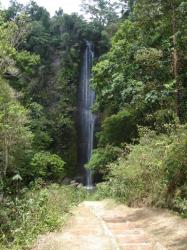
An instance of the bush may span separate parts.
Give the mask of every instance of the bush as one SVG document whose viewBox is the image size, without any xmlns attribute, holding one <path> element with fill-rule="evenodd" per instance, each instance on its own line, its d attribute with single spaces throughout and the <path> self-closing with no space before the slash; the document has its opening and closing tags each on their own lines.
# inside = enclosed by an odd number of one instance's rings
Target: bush
<svg viewBox="0 0 187 250">
<path fill-rule="evenodd" d="M 109 144 L 118 146 L 122 143 L 126 142 L 128 143 L 132 142 L 134 138 L 136 138 L 138 134 L 137 127 L 133 112 L 125 109 L 121 111 L 116 114 L 109 117 L 105 119 L 102 125 L 102 130 L 99 134 L 98 132 L 99 137 L 99 141 L 100 145 L 105 145 Z"/>
<path fill-rule="evenodd" d="M 178 131 L 174 131 L 169 135 L 164 135 L 162 134 L 158 135 L 153 131 L 145 130 L 139 144 L 130 146 L 130 153 L 126 158 L 122 158 L 115 162 L 110 164 L 109 169 L 109 173 L 107 176 L 107 182 L 99 186 L 97 192 L 108 197 L 109 194 L 114 198 L 130 205 L 151 205 L 164 207 L 168 207 L 179 212 L 185 216 L 187 216 L 187 167 L 187 129 L 184 127 L 177 130 Z"/>
<path fill-rule="evenodd" d="M 175 113 L 173 110 L 165 109 L 161 109 L 152 114 L 148 114 L 145 118 L 145 119 L 149 125 L 151 127 L 157 131 L 157 133 L 170 133 L 175 129 L 176 129 L 178 122 L 178 118 L 177 118 Z"/>
<path fill-rule="evenodd" d="M 165 161 L 164 163 L 166 171 L 167 189 L 167 203 L 169 207 L 173 207 L 180 212 L 185 212 L 187 215 L 187 201 L 186 203 L 187 195 L 187 129 L 183 129 L 181 133 L 176 136 L 175 137 L 174 141 L 172 144 Z M 186 204 L 186 207 L 183 205 Z M 182 206 L 180 205 L 183 204 Z"/>
<path fill-rule="evenodd" d="M 47 232 L 52 231 L 62 226 L 66 220 L 69 213 L 70 208 L 75 205 L 82 201 L 85 197 L 86 193 L 82 190 L 78 190 L 72 187 L 65 186 L 51 185 L 44 189 L 38 189 L 38 185 L 33 187 L 31 191 L 25 190 L 21 197 L 14 199 L 6 199 L 5 202 L 0 204 L 0 249 L 26 249 L 30 247 L 38 235 Z"/>
<path fill-rule="evenodd" d="M 41 151 L 43 152 L 36 153 L 33 158 L 31 164 L 34 176 L 38 178 L 39 177 L 41 177 L 45 179 L 51 179 L 51 178 L 56 180 L 65 176 L 65 172 L 64 167 L 65 163 L 58 155 L 47 152 Z"/>
<path fill-rule="evenodd" d="M 121 159 L 116 165 L 112 164 L 109 177 L 109 186 L 111 187 L 113 195 L 118 198 L 122 201 L 128 202 L 130 204 L 147 202 L 147 204 L 151 204 L 153 200 L 160 196 L 164 187 L 163 172 L 162 164 L 160 159 L 164 158 L 165 147 L 168 141 L 163 135 L 155 139 L 156 135 L 151 133 L 149 135 L 145 135 L 144 137 L 140 139 L 140 144 L 131 147 L 131 152 L 126 159 Z"/>
<path fill-rule="evenodd" d="M 99 148 L 94 150 L 90 161 L 89 162 L 86 166 L 86 168 L 88 168 L 97 172 L 104 174 L 106 174 L 108 170 L 107 169 L 107 165 L 112 162 L 116 160 L 118 160 L 117 159 L 123 151 L 121 148 L 112 146 L 111 145 L 107 145 L 107 146 L 103 148 Z"/>
</svg>

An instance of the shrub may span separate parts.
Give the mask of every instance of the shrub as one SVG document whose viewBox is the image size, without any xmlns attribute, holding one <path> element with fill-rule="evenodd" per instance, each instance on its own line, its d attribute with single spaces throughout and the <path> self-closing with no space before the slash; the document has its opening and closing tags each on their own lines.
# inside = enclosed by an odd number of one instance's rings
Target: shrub
<svg viewBox="0 0 187 250">
<path fill-rule="evenodd" d="M 134 138 L 136 138 L 138 134 L 137 127 L 133 112 L 127 109 L 121 111 L 116 114 L 109 117 L 105 119 L 102 125 L 102 130 L 99 134 L 98 132 L 99 137 L 99 141 L 100 145 L 105 145 L 109 144 L 118 146 L 122 143 L 126 142 L 128 143 L 132 142 Z"/>
<path fill-rule="evenodd" d="M 41 151 L 43 152 L 36 153 L 33 158 L 31 164 L 33 173 L 36 178 L 41 177 L 45 179 L 47 179 L 51 178 L 56 179 L 63 178 L 65 175 L 65 171 L 64 169 L 65 163 L 58 155 L 47 152 Z"/>
<path fill-rule="evenodd" d="M 175 137 L 174 141 L 171 146 L 165 161 L 164 163 L 166 171 L 167 189 L 167 200 L 168 206 L 173 207 L 181 212 L 186 212 L 187 214 L 187 204 L 186 200 L 187 196 L 187 129 L 183 129 L 181 133 L 176 136 Z M 179 204 L 186 204 L 186 208 L 184 208 L 184 205 L 181 208 L 181 205 Z"/>
<path fill-rule="evenodd" d="M 175 112 L 173 110 L 165 109 L 161 109 L 152 114 L 148 114 L 145 118 L 149 125 L 153 128 L 159 133 L 171 133 L 177 127 L 178 119 L 176 116 Z"/>
<path fill-rule="evenodd" d="M 151 205 L 167 207 L 181 213 L 182 215 L 187 216 L 187 127 L 182 127 L 174 131 L 169 135 L 165 135 L 163 134 L 157 135 L 156 132 L 145 129 L 139 132 L 141 136 L 139 144 L 129 146 L 131 151 L 127 157 L 122 157 L 117 161 L 109 165 L 109 173 L 107 176 L 107 182 L 98 186 L 98 190 L 97 193 L 103 197 L 105 195 L 106 197 L 111 196 L 116 199 L 131 205 Z"/>
<path fill-rule="evenodd" d="M 112 164 L 109 177 L 109 185 L 111 189 L 114 196 L 120 200 L 129 204 L 140 203 L 152 204 L 153 201 L 159 197 L 161 197 L 162 192 L 164 188 L 164 177 L 162 163 L 161 159 L 164 157 L 165 149 L 168 142 L 167 138 L 163 136 L 158 137 L 153 133 L 149 134 L 140 139 L 140 144 L 131 147 L 131 151 L 126 160 L 122 158 L 116 165 Z"/>
<path fill-rule="evenodd" d="M 76 205 L 84 199 L 86 195 L 86 191 L 82 190 L 77 190 L 76 188 L 67 186 L 51 185 L 43 189 L 38 189 L 39 185 L 35 186 L 29 191 L 25 189 L 22 193 L 21 197 L 15 199 L 7 198 L 4 202 L 0 204 L 0 249 L 10 249 L 14 250 L 28 249 L 32 244 L 33 240 L 35 240 L 39 234 L 55 230 L 62 226 L 66 220 L 68 215 L 69 215 L 69 211 L 72 206 Z"/>
<path fill-rule="evenodd" d="M 103 148 L 99 148 L 94 150 L 90 161 L 89 162 L 86 166 L 88 168 L 95 171 L 100 173 L 105 174 L 107 173 L 107 165 L 112 162 L 116 160 L 123 151 L 121 148 L 112 146 L 111 145 L 107 145 L 107 146 Z"/>
</svg>

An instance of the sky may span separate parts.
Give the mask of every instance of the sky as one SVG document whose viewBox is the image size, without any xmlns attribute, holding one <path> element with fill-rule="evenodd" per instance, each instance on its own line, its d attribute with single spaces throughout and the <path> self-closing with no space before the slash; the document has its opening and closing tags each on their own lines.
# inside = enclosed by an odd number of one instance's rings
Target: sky
<svg viewBox="0 0 187 250">
<path fill-rule="evenodd" d="M 64 11 L 64 12 L 69 14 L 73 12 L 80 12 L 80 8 L 81 0 L 35 0 L 39 6 L 42 6 L 46 8 L 50 13 L 52 15 L 56 12 L 54 11 L 59 9 L 60 6 Z M 9 0 L 0 0 L 2 7 L 8 7 L 9 3 Z M 18 2 L 25 4 L 29 2 L 29 0 L 18 0 Z"/>
</svg>

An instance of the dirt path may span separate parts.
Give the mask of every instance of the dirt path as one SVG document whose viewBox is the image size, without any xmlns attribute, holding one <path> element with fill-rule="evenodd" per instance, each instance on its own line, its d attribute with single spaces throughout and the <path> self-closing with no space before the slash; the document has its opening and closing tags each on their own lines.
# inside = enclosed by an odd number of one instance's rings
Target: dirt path
<svg viewBox="0 0 187 250">
<path fill-rule="evenodd" d="M 65 228 L 61 232 L 45 235 L 39 238 L 37 243 L 33 250 L 122 250 L 171 250 L 187 250 L 187 221 L 173 215 L 169 212 L 165 210 L 138 208 L 140 209 L 134 209 L 126 207 L 122 205 L 118 206 L 111 203 L 111 201 L 96 202 L 88 201 L 80 204 L 78 208 L 73 212 L 73 216 Z"/>
</svg>

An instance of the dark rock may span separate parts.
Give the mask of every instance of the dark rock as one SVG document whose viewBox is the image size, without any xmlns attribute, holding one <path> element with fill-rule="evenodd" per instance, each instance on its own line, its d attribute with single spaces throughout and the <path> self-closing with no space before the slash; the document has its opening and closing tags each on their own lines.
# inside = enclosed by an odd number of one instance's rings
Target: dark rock
<svg viewBox="0 0 187 250">
<path fill-rule="evenodd" d="M 65 177 L 62 182 L 63 185 L 69 185 L 71 183 L 71 179 L 67 177 Z"/>
<path fill-rule="evenodd" d="M 71 186 L 73 186 L 77 187 L 80 183 L 75 181 L 76 180 L 72 180 L 70 183 Z"/>
<path fill-rule="evenodd" d="M 83 184 L 81 183 L 76 187 L 79 188 L 83 188 Z"/>
</svg>

